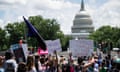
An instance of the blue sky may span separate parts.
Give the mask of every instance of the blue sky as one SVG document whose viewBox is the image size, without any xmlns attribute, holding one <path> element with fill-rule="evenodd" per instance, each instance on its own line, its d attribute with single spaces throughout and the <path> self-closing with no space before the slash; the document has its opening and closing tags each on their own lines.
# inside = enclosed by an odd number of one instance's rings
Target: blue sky
<svg viewBox="0 0 120 72">
<path fill-rule="evenodd" d="M 1 20 L 3 16 L 4 16 L 5 12 L 6 11 L 0 10 L 0 16 Z"/>
<path fill-rule="evenodd" d="M 29 16 L 40 15 L 44 17 L 45 18 L 56 18 L 59 23 L 62 31 L 66 34 L 70 34 L 71 32 L 71 26 L 73 25 L 73 21 L 74 17 L 79 10 L 80 8 L 80 4 L 81 0 L 0 0 L 0 27 L 4 28 L 5 25 L 10 22 L 23 21 L 22 16 L 29 17 Z M 85 4 L 86 11 L 89 13 L 93 21 L 93 26 L 94 24 L 95 29 L 97 29 L 102 26 L 105 25 L 117 26 L 120 27 L 120 20 L 119 22 L 120 16 L 120 0 L 84 0 Z"/>
</svg>

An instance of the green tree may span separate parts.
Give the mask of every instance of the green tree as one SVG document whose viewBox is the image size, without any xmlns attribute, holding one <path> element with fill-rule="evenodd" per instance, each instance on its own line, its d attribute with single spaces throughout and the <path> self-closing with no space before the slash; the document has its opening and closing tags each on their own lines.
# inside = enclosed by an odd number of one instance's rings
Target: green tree
<svg viewBox="0 0 120 72">
<path fill-rule="evenodd" d="M 0 29 L 0 51 L 4 49 L 5 48 L 3 48 L 6 43 L 6 34 L 5 29 L 4 31 L 1 27 Z"/>
<path fill-rule="evenodd" d="M 7 41 L 8 39 L 8 45 L 11 46 L 9 45 L 18 43 L 22 36 L 23 38 L 24 34 L 24 29 L 22 21 L 21 23 L 16 22 L 14 23 L 9 23 L 6 27 L 5 25 L 5 30 L 6 30 L 8 34 L 7 39 L 8 37 Z"/>
<path fill-rule="evenodd" d="M 45 19 L 41 17 L 43 16 L 33 16 L 29 17 L 29 20 L 37 30 L 39 33 L 43 38 L 43 39 L 48 40 L 53 40 L 58 38 L 62 39 L 60 38 L 64 36 L 64 35 L 62 31 L 61 32 L 60 27 L 58 23 L 55 19 Z M 29 37 L 29 41 L 28 41 L 31 46 L 36 45 L 38 44 L 36 40 L 35 39 L 36 38 L 33 38 Z M 34 43 L 32 43 L 33 41 L 34 40 Z"/>
<path fill-rule="evenodd" d="M 54 40 L 58 38 L 61 40 L 62 48 L 65 48 L 62 50 L 66 50 L 66 49 L 68 46 L 68 44 L 70 37 L 64 35 L 62 31 L 60 29 L 60 24 L 54 19 L 45 19 L 41 16 L 39 15 L 37 16 L 31 16 L 28 18 L 29 20 L 32 24 L 37 30 L 41 36 L 42 36 L 44 40 Z M 31 47 L 36 47 L 38 44 L 37 40 L 33 37 L 27 37 L 27 32 L 28 34 L 27 29 L 27 27 L 25 23 L 26 22 L 21 21 L 23 22 L 20 22 L 8 23 L 6 27 L 5 25 L 5 30 L 7 33 L 7 38 L 6 43 L 7 41 L 7 46 L 11 46 L 9 45 L 18 43 L 21 38 L 22 37 L 27 40 L 28 45 Z"/>
<path fill-rule="evenodd" d="M 62 41 L 61 40 L 62 44 L 62 50 L 65 51 L 66 51 L 69 46 L 69 40 L 73 39 L 72 38 L 71 36 L 65 36 L 61 39 Z"/>
<path fill-rule="evenodd" d="M 53 40 L 59 38 L 61 42 L 62 46 L 62 50 L 67 50 L 68 45 L 69 43 L 69 39 L 70 41 L 71 37 L 67 36 L 66 37 L 60 29 L 60 24 L 58 24 L 58 22 L 54 19 L 43 19 L 42 16 L 31 16 L 33 17 L 29 17 L 30 22 L 33 24 L 38 31 L 41 36 L 46 40 Z M 30 43 L 34 44 L 32 42 Z M 30 40 L 32 41 L 34 40 Z"/>
<path fill-rule="evenodd" d="M 98 29 L 90 35 L 90 38 L 99 43 L 100 45 L 102 42 L 107 43 L 108 46 L 111 42 L 113 45 L 113 47 L 117 47 L 117 44 L 116 44 L 120 38 L 119 39 L 120 33 L 120 29 L 116 27 L 106 26 L 102 26 L 102 27 Z"/>
<path fill-rule="evenodd" d="M 57 33 L 60 32 L 60 27 L 58 23 L 55 19 L 44 19 L 40 16 L 32 16 L 30 17 L 29 18 L 30 22 L 33 24 L 40 34 L 45 40 L 49 40 L 49 39 L 53 40 L 57 38 Z M 61 34 L 63 34 L 62 31 Z"/>
</svg>

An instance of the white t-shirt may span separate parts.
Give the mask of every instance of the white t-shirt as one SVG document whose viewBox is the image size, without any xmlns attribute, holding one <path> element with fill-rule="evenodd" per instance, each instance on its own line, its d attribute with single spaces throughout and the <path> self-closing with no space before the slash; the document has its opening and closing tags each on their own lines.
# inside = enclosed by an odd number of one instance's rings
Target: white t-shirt
<svg viewBox="0 0 120 72">
<path fill-rule="evenodd" d="M 17 68 L 18 66 L 15 60 L 13 59 L 8 59 L 10 60 L 6 60 L 5 63 L 12 63 L 13 64 L 15 68 L 14 67 L 15 71 L 16 72 L 17 70 Z"/>
</svg>

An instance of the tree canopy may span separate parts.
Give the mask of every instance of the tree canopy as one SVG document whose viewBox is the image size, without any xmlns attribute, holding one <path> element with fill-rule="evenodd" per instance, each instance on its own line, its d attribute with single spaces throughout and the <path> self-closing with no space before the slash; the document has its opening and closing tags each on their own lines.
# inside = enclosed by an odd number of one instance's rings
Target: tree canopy
<svg viewBox="0 0 120 72">
<path fill-rule="evenodd" d="M 70 37 L 64 35 L 62 31 L 60 29 L 60 24 L 56 21 L 58 20 L 52 19 L 45 19 L 41 16 L 39 15 L 37 16 L 30 16 L 28 19 L 37 30 L 41 36 L 42 36 L 44 40 L 54 40 L 58 38 L 61 40 L 62 46 L 64 48 L 68 47 L 66 45 L 69 40 L 68 40 Z M 28 45 L 33 47 L 37 46 L 38 43 L 36 39 L 31 37 L 27 37 L 27 28 L 26 24 L 22 21 L 23 22 L 19 22 L 9 23 L 5 26 L 4 30 L 0 29 L 0 35 L 1 33 L 0 40 L 1 44 L 0 45 L 1 49 L 3 46 L 1 46 L 5 44 L 7 46 L 7 48 L 9 48 L 11 44 L 15 44 L 19 42 L 20 39 L 26 39 L 28 44 Z M 2 44 L 3 42 L 4 44 Z"/>
<path fill-rule="evenodd" d="M 90 38 L 99 43 L 99 44 L 103 42 L 105 43 L 109 43 L 108 42 L 113 44 L 113 47 L 118 47 L 120 44 L 119 40 L 120 42 L 120 36 L 119 38 L 120 34 L 120 28 L 116 27 L 107 26 L 103 26 L 101 27 L 94 32 L 90 35 Z"/>
</svg>

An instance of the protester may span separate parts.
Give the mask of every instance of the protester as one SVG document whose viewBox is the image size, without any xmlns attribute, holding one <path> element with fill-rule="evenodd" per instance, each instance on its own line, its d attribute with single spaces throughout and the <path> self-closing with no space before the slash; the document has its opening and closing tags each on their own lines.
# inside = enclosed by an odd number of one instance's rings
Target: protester
<svg viewBox="0 0 120 72">
<path fill-rule="evenodd" d="M 4 58 L 1 56 L 0 57 L 0 72 L 4 72 L 3 63 Z"/>
<path fill-rule="evenodd" d="M 39 55 L 35 55 L 35 67 L 37 71 L 38 72 L 41 70 L 39 69 L 41 65 L 40 60 L 40 56 Z"/>
<path fill-rule="evenodd" d="M 98 60 L 98 56 L 95 56 L 94 59 L 95 59 L 94 66 L 94 72 L 99 72 L 99 67 Z"/>
<path fill-rule="evenodd" d="M 26 72 L 27 70 L 26 64 L 24 62 L 20 62 L 18 65 L 17 72 Z"/>
<path fill-rule="evenodd" d="M 84 64 L 83 63 L 83 59 L 80 57 L 78 57 L 77 62 L 78 65 L 76 65 L 75 70 L 77 72 L 81 72 Z"/>
<path fill-rule="evenodd" d="M 0 57 L 0 72 L 119 72 L 120 70 L 118 66 L 119 66 L 119 64 L 115 62 L 114 61 L 114 57 L 113 59 L 110 55 L 102 56 L 102 54 L 99 55 L 99 54 L 94 53 L 90 56 L 85 56 L 77 57 L 77 60 L 75 60 L 71 52 L 68 56 L 70 57 L 65 57 L 63 54 L 60 58 L 57 52 L 55 50 L 54 53 L 50 55 L 33 55 L 31 54 L 27 56 L 26 62 L 21 62 L 17 64 L 19 65 L 17 65 L 14 55 L 10 52 L 6 52 L 5 54 L 5 58 L 1 56 Z"/>
<path fill-rule="evenodd" d="M 45 55 L 41 55 L 40 59 L 40 63 L 39 70 L 41 72 L 45 72 L 47 67 L 46 66 L 46 59 Z"/>
<path fill-rule="evenodd" d="M 35 67 L 35 62 L 34 64 L 35 60 L 34 62 L 34 57 L 30 55 L 30 56 L 27 57 L 27 63 L 26 64 L 27 68 L 27 72 L 37 72 L 37 71 Z"/>
<path fill-rule="evenodd" d="M 105 66 L 105 62 L 104 60 L 100 66 L 100 72 L 107 72 L 107 70 Z"/>
<path fill-rule="evenodd" d="M 5 55 L 5 60 L 4 64 L 5 72 L 16 72 L 17 70 L 17 65 L 14 55 L 10 52 L 6 52 Z"/>
</svg>

